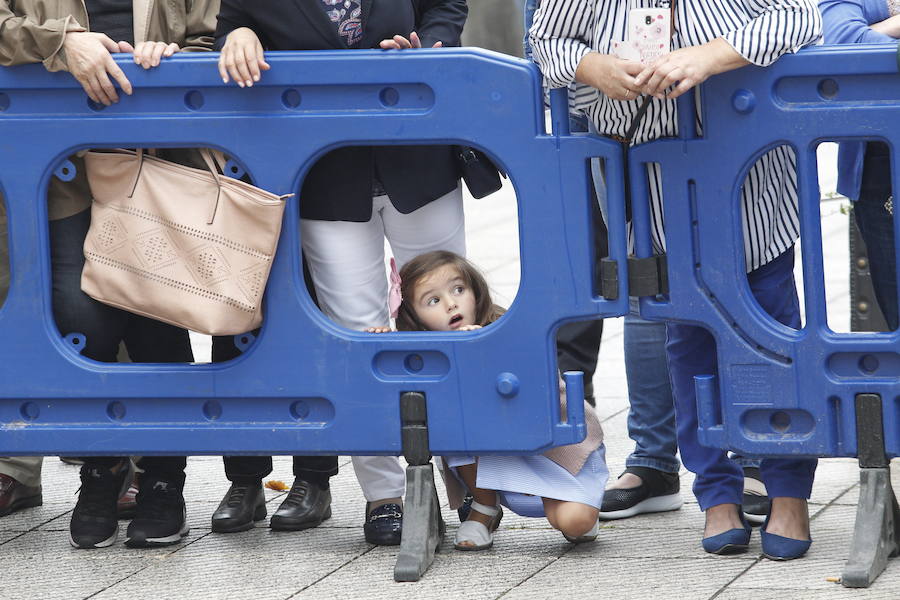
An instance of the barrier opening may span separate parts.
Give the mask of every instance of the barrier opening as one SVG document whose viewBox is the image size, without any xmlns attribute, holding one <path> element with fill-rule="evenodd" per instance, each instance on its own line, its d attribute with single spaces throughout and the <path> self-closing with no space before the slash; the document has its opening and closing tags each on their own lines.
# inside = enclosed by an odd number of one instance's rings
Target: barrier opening
<svg viewBox="0 0 900 600">
<path fill-rule="evenodd" d="M 241 252 L 208 221 L 240 220 L 240 214 L 256 205 L 234 208 L 246 200 L 224 202 L 211 171 L 252 184 L 251 178 L 239 161 L 214 150 L 204 159 L 199 148 L 103 149 L 81 151 L 53 165 L 48 190 L 49 239 L 51 260 L 52 316 L 66 343 L 74 353 L 99 362 L 168 363 L 199 363 L 222 362 L 235 358 L 256 339 L 251 331 L 237 336 L 225 334 L 213 345 L 211 336 L 186 329 L 181 307 L 200 300 L 240 307 L 246 314 L 262 303 L 263 289 L 256 284 L 258 262 L 269 268 L 274 254 L 274 240 L 270 256 L 252 258 L 254 265 L 248 264 L 249 251 Z M 146 190 L 159 184 L 150 173 L 158 169 L 175 169 L 172 186 L 196 190 L 196 197 L 179 195 L 169 204 L 163 203 L 151 210 Z M 142 312 L 144 296 L 157 293 L 159 312 Z M 154 283 L 151 292 L 140 284 Z"/>
<path fill-rule="evenodd" d="M 465 257 L 485 277 L 493 303 L 507 309 L 515 300 L 521 276 L 517 197 L 515 187 L 501 164 L 495 168 L 484 152 L 470 153 L 470 147 L 422 145 L 418 146 L 344 146 L 326 153 L 310 168 L 299 188 L 301 253 L 307 291 L 324 315 L 339 325 L 359 332 L 372 328 L 396 328 L 396 321 L 388 316 L 392 257 L 401 273 L 406 263 L 431 251 L 446 250 Z M 474 171 L 490 173 L 500 170 L 495 182 L 500 188 L 491 192 L 490 181 Z M 476 161 L 466 182 L 466 160 Z"/>
<path fill-rule="evenodd" d="M 807 191 L 803 181 L 794 174 L 798 160 L 796 149 L 788 145 L 777 145 L 762 154 L 752 165 L 743 183 L 741 209 L 741 220 L 745 223 L 743 245 L 751 297 L 763 314 L 774 322 L 796 329 L 805 328 L 811 316 L 810 307 L 817 302 L 816 292 L 821 289 L 821 285 L 808 289 L 809 272 L 803 267 L 806 252 L 812 251 L 800 244 L 800 232 L 814 229 L 809 223 L 818 223 L 817 214 L 806 215 L 798 206 L 803 204 L 801 199 Z M 779 289 L 775 294 L 770 288 L 777 283 L 773 276 L 785 269 L 793 272 L 793 282 L 778 280 Z M 784 298 L 792 284 L 795 289 L 795 300 L 799 305 L 799 319 L 796 310 Z M 789 265 L 782 262 L 791 260 L 788 254 L 793 249 L 793 260 Z"/>
<path fill-rule="evenodd" d="M 897 329 L 896 251 L 894 240 L 893 195 L 891 179 L 891 150 L 884 141 L 874 140 L 822 142 L 817 149 L 821 195 L 821 213 L 825 299 L 827 306 L 828 328 L 837 333 L 887 331 Z"/>
</svg>

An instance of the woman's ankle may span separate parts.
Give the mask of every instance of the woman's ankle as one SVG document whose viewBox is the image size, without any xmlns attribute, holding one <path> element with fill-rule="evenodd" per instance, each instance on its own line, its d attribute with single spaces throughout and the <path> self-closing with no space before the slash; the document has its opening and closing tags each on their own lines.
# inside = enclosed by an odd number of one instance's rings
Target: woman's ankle
<svg viewBox="0 0 900 600">
<path fill-rule="evenodd" d="M 810 540 L 810 529 L 807 499 L 802 498 L 772 497 L 770 513 L 766 527 L 767 533 L 798 540 Z"/>
</svg>

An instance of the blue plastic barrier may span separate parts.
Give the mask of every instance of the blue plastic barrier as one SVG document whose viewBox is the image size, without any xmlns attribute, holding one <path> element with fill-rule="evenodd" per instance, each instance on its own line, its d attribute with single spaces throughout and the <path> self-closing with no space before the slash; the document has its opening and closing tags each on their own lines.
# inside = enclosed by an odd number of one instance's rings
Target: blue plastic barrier
<svg viewBox="0 0 900 600">
<path fill-rule="evenodd" d="M 6 198 L 10 224 L 11 290 L 0 314 L 4 342 L 0 348 L 0 454 L 146 454 L 297 453 L 399 454 L 401 450 L 399 395 L 405 391 L 421 391 L 427 396 L 430 443 L 434 454 L 531 452 L 583 439 L 584 423 L 578 402 L 571 405 L 568 423 L 560 420 L 554 350 L 555 329 L 566 319 L 624 313 L 625 298 L 610 302 L 593 296 L 589 265 L 588 156 L 601 156 L 617 171 L 618 149 L 613 143 L 588 137 L 545 134 L 538 75 L 530 64 L 487 52 L 432 50 L 420 52 L 284 53 L 272 57 L 272 70 L 251 90 L 221 85 L 214 56 L 179 55 L 159 69 L 146 72 L 125 61 L 119 62 L 135 86 L 135 94 L 106 109 L 92 104 L 68 73 L 49 74 L 40 66 L 0 69 L 0 188 Z M 497 156 L 514 181 L 519 200 L 522 277 L 517 300 L 499 323 L 478 333 L 372 335 L 346 330 L 330 322 L 311 303 L 300 274 L 297 201 L 291 202 L 268 288 L 263 331 L 247 352 L 232 363 L 213 365 L 136 365 L 95 363 L 82 357 L 56 330 L 51 313 L 45 203 L 48 181 L 62 160 L 81 148 L 211 146 L 235 157 L 259 186 L 280 194 L 296 192 L 307 169 L 327 150 L 346 144 L 469 143 Z M 624 229 L 610 236 L 617 258 L 624 260 Z M 611 190 L 621 189 L 621 179 L 611 178 Z"/>
<path fill-rule="evenodd" d="M 0 70 L 0 189 L 7 202 L 12 287 L 0 313 L 0 455 L 69 454 L 401 454 L 410 462 L 402 546 L 395 570 L 397 580 L 417 580 L 429 565 L 443 532 L 428 454 L 530 453 L 585 438 L 583 403 L 571 402 L 565 420 L 561 419 L 555 356 L 555 331 L 567 319 L 625 314 L 627 297 L 610 302 L 594 295 L 592 278 L 588 159 L 601 156 L 615 173 L 622 173 L 619 148 L 612 142 L 568 133 L 566 106 L 556 116 L 553 134 L 546 134 L 539 76 L 532 64 L 491 53 L 446 49 L 409 52 L 329 52 L 283 53 L 269 57 L 272 69 L 252 90 L 222 85 L 214 56 L 179 55 L 149 73 L 122 59 L 118 60 L 136 91 L 108 108 L 90 103 L 71 75 L 46 73 L 40 65 Z M 518 195 L 521 278 L 516 302 L 499 322 L 476 333 L 365 334 L 338 327 L 316 309 L 305 288 L 299 264 L 298 203 L 291 200 L 267 290 L 263 331 L 238 360 L 214 365 L 104 364 L 79 356 L 84 335 L 60 336 L 51 313 L 46 201 L 49 178 L 72 176 L 59 167 L 78 149 L 110 147 L 217 147 L 259 186 L 279 194 L 297 192 L 305 173 L 323 153 L 342 145 L 463 143 L 485 149 L 510 175 Z M 616 215 L 621 225 L 610 232 L 613 255 L 625 270 L 624 217 Z M 581 374 L 565 374 L 570 397 L 583 397 Z M 610 177 L 610 192 L 622 194 L 623 178 Z"/>
<path fill-rule="evenodd" d="M 765 68 L 748 67 L 710 79 L 702 86 L 704 135 L 699 139 L 694 132 L 692 95 L 679 100 L 679 139 L 656 141 L 631 150 L 630 162 L 635 198 L 647 198 L 646 163 L 660 162 L 663 180 L 670 300 L 641 299 L 642 317 L 694 323 L 709 328 L 717 342 L 719 373 L 696 378 L 700 438 L 703 443 L 759 456 L 860 457 L 861 483 L 856 529 L 842 583 L 851 587 L 867 587 L 885 567 L 888 557 L 900 551 L 900 510 L 890 485 L 888 460 L 900 453 L 900 352 L 900 332 L 837 334 L 827 326 L 816 149 L 819 142 L 871 139 L 886 141 L 893 150 L 894 190 L 900 190 L 898 148 L 900 144 L 900 86 L 896 45 L 810 48 Z M 765 314 L 753 298 L 746 282 L 739 190 L 749 169 L 762 154 L 778 145 L 789 145 L 797 154 L 804 298 L 806 321 L 802 330 L 789 329 Z M 647 258 L 651 252 L 647 200 L 634 202 L 637 254 Z"/>
<path fill-rule="evenodd" d="M 668 319 L 700 324 L 712 331 L 717 341 L 720 368 L 717 379 L 697 381 L 701 439 L 704 443 L 755 455 L 857 456 L 857 440 L 853 417 L 856 394 L 876 393 L 891 401 L 885 408 L 886 450 L 891 457 L 900 454 L 900 428 L 892 400 L 900 394 L 900 361 L 897 334 L 837 334 L 827 327 L 816 150 L 820 142 L 866 138 L 882 140 L 900 147 L 900 129 L 890 125 L 900 118 L 900 79 L 897 75 L 896 47 L 877 46 L 821 47 L 786 56 L 768 68 L 749 67 L 710 79 L 702 88 L 704 136 L 697 138 L 691 126 L 676 140 L 660 140 L 631 150 L 635 197 L 646 197 L 647 184 L 642 163 L 660 162 L 663 177 L 670 297 L 668 303 L 642 298 L 642 315 L 646 318 Z M 739 190 L 749 168 L 763 153 L 779 145 L 790 145 L 797 154 L 806 321 L 802 331 L 789 329 L 762 312 L 746 284 Z M 647 202 L 634 202 L 638 256 L 650 255 Z M 687 97 L 679 106 L 679 115 L 694 113 Z"/>
</svg>

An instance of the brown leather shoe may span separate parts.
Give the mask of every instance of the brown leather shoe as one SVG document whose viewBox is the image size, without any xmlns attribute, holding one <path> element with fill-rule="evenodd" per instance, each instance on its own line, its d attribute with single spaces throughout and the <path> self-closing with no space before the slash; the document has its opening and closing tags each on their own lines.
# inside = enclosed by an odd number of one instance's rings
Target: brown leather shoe
<svg viewBox="0 0 900 600">
<path fill-rule="evenodd" d="M 31 487 L 25 486 L 12 477 L 0 473 L 0 517 L 2 517 L 25 508 L 34 507 L 42 505 L 42 490 L 41 486 Z"/>
</svg>

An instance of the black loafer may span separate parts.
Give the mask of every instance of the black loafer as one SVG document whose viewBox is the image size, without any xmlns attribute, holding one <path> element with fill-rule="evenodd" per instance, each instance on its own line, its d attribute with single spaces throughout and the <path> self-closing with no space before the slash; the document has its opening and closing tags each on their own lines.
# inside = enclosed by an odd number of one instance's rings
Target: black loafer
<svg viewBox="0 0 900 600">
<path fill-rule="evenodd" d="M 331 517 L 331 495 L 329 489 L 322 489 L 317 485 L 301 479 L 296 479 L 289 493 L 278 509 L 273 515 L 270 521 L 270 529 L 284 531 L 294 531 L 312 528 L 316 527 Z"/>
<path fill-rule="evenodd" d="M 232 484 L 212 517 L 212 532 L 229 533 L 244 531 L 251 529 L 255 521 L 263 520 L 266 515 L 265 499 L 261 482 L 253 484 Z"/>
<path fill-rule="evenodd" d="M 401 544 L 402 524 L 402 509 L 399 504 L 389 503 L 378 507 L 368 512 L 364 526 L 365 540 L 371 544 L 386 546 L 397 545 Z"/>
</svg>

